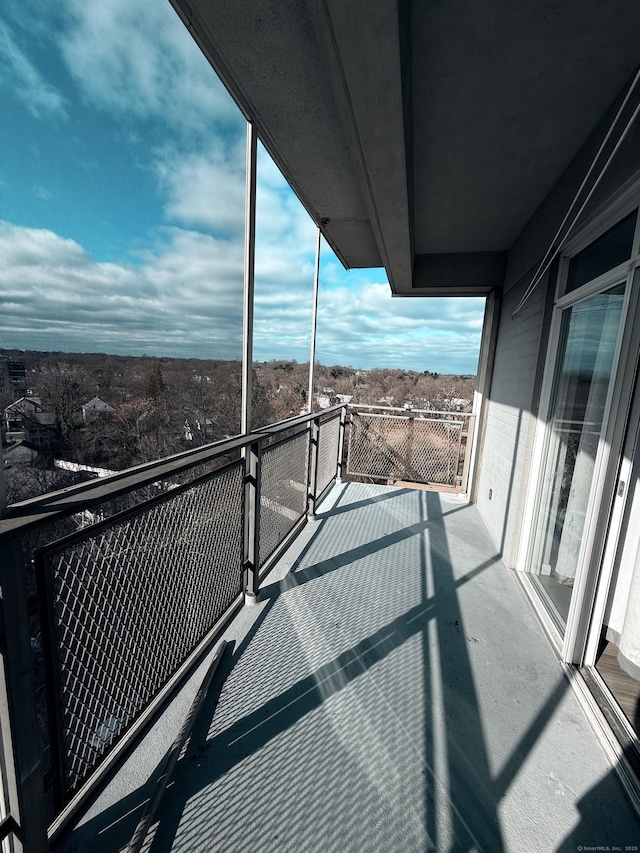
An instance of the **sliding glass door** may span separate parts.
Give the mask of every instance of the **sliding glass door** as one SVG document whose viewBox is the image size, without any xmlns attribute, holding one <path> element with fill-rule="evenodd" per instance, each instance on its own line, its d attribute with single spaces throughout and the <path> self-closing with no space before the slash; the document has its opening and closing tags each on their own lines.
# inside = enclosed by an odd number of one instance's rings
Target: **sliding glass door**
<svg viewBox="0 0 640 853">
<path fill-rule="evenodd" d="M 533 525 L 534 537 L 528 567 L 545 602 L 562 632 L 567 625 L 576 576 L 579 569 L 586 518 L 593 489 L 614 372 L 624 306 L 626 285 L 623 281 L 586 297 L 563 309 L 550 405 L 545 449 L 543 455 L 541 486 Z"/>
</svg>

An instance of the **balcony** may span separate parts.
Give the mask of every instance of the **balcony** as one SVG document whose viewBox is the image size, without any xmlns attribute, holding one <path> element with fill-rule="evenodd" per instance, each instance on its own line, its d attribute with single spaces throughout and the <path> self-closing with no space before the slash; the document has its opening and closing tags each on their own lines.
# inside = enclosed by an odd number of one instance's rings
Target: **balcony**
<svg viewBox="0 0 640 853">
<path fill-rule="evenodd" d="M 522 850 L 634 844 L 639 824 L 619 781 L 534 616 L 515 575 L 504 567 L 474 508 L 460 494 L 336 480 L 342 466 L 346 411 L 338 407 L 255 433 L 14 507 L 3 523 L 3 613 L 5 789 L 4 835 L 19 849 L 47 849 L 40 829 L 47 823 L 52 849 L 110 851 L 126 848 L 134 835 L 146 850 Z M 227 645 L 183 746 L 177 737 L 214 655 L 213 645 L 221 636 Z M 398 450 L 398 423 L 415 442 L 425 425 L 393 421 L 391 447 Z M 162 792 L 161 808 L 138 830 L 155 790 Z M 171 780 L 167 778 L 169 756 L 177 759 Z"/>
</svg>

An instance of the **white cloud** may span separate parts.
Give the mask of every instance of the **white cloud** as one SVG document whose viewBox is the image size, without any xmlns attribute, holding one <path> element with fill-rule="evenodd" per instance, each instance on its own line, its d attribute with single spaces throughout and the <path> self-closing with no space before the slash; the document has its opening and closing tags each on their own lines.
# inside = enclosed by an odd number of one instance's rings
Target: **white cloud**
<svg viewBox="0 0 640 853">
<path fill-rule="evenodd" d="M 204 229 L 242 241 L 244 225 L 245 183 L 244 150 L 237 144 L 228 147 L 220 143 L 216 146 L 211 146 L 206 152 L 189 154 L 166 149 L 158 154 L 155 166 L 164 198 L 164 214 L 169 221 Z"/>
<path fill-rule="evenodd" d="M 42 200 L 49 200 L 52 198 L 52 194 L 50 190 L 49 190 L 41 184 L 35 184 L 33 187 L 33 192 L 36 197 Z"/>
<path fill-rule="evenodd" d="M 241 124 L 243 120 L 237 108 L 167 0 L 108 0 L 65 0 L 69 26 L 60 35 L 61 51 L 71 73 L 80 89 L 94 105 L 120 115 L 162 119 L 179 132 L 203 131 L 216 123 L 220 126 Z"/>
<path fill-rule="evenodd" d="M 335 286 L 336 277 L 330 275 L 331 285 L 325 286 L 321 274 L 317 338 L 317 358 L 325 364 L 341 363 L 363 368 L 379 366 L 394 367 L 420 371 L 429 370 L 446 373 L 476 373 L 484 304 L 484 299 L 442 298 L 392 298 L 388 284 L 372 280 L 380 271 L 342 273 L 342 284 Z M 311 312 L 310 299 L 302 303 L 297 292 L 291 291 L 262 301 L 256 325 L 256 357 L 263 361 L 274 357 L 307 360 L 309 351 Z"/>
<path fill-rule="evenodd" d="M 318 323 L 319 359 L 329 363 L 339 362 L 341 353 L 348 363 L 363 367 L 390 366 L 414 370 L 430 370 L 439 372 L 476 373 L 484 304 L 483 298 L 392 298 L 387 284 L 363 282 L 353 287 L 342 287 L 321 291 Z"/>
<path fill-rule="evenodd" d="M 257 256 L 263 246 L 278 246 L 283 254 L 296 257 L 314 255 L 316 227 L 311 219 L 261 144 L 258 149 L 256 217 L 256 232 Z"/>
<path fill-rule="evenodd" d="M 20 45 L 15 33 L 4 23 L 0 20 L 0 82 L 9 87 L 35 118 L 56 117 L 66 118 L 66 105 L 64 97 L 55 87 L 45 80 Z"/>
<path fill-rule="evenodd" d="M 43 229 L 28 229 L 0 221 L 0 266 L 4 271 L 0 292 L 3 308 L 3 347 L 60 349 L 183 356 L 237 358 L 240 353 L 242 318 L 242 257 L 224 242 L 203 234 L 176 229 L 161 229 L 155 246 L 139 256 L 137 265 L 98 263 L 75 242 Z"/>
<path fill-rule="evenodd" d="M 231 145 L 229 139 L 221 140 L 199 153 L 185 155 L 177 149 L 166 147 L 156 153 L 155 167 L 164 201 L 164 213 L 167 221 L 180 226 L 199 228 L 230 240 L 240 248 L 244 240 L 245 156 L 244 138 Z M 256 298 L 259 310 L 262 301 L 274 298 L 282 302 L 281 294 L 288 292 L 297 294 L 298 301 L 304 303 L 312 288 L 315 241 L 315 226 L 261 146 L 259 152 L 256 211 Z"/>
<path fill-rule="evenodd" d="M 0 222 L 0 267 L 4 272 L 0 292 L 3 308 L 3 330 L 0 345 L 8 347 L 226 358 L 238 358 L 241 352 L 242 298 L 242 246 L 204 234 L 175 227 L 158 229 L 153 245 L 136 255 L 134 264 L 98 263 L 76 242 L 42 229 L 31 229 Z M 483 299 L 392 299 L 388 287 L 359 272 L 353 277 L 346 273 L 342 286 L 320 289 L 317 356 L 323 363 L 341 363 L 361 367 L 385 366 L 458 373 L 476 372 Z M 311 292 L 291 273 L 289 284 L 266 279 L 256 300 L 255 353 L 256 359 L 285 358 L 308 359 L 311 321 Z"/>
</svg>

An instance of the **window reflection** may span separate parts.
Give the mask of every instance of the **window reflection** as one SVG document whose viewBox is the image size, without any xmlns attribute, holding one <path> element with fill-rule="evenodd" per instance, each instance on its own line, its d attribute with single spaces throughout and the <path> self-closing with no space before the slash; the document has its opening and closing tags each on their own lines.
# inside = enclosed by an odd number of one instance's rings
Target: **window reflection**
<svg viewBox="0 0 640 853">
<path fill-rule="evenodd" d="M 548 600 L 552 603 L 562 623 L 566 624 L 584 528 L 587 507 L 592 486 L 596 457 L 604 423 L 605 410 L 614 360 L 626 285 L 622 284 L 582 301 L 564 312 L 555 391 L 552 403 L 549 434 L 544 471 L 542 496 L 535 528 L 538 532 L 533 552 L 531 571 L 536 574 Z"/>
</svg>

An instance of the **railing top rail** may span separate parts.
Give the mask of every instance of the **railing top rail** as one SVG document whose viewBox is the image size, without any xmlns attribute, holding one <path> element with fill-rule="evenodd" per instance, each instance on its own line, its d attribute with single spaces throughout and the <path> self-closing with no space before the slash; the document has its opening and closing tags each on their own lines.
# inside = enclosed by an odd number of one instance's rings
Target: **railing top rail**
<svg viewBox="0 0 640 853">
<path fill-rule="evenodd" d="M 433 423 L 446 424 L 450 426 L 463 426 L 464 422 L 456 420 L 450 420 L 444 421 L 441 419 L 432 418 L 414 417 L 410 414 L 401 415 L 385 414 L 381 414 L 373 412 L 368 412 L 364 415 L 369 418 L 375 418 L 400 421 L 415 421 L 427 423 Z"/>
<path fill-rule="evenodd" d="M 271 435 L 294 427 L 299 426 L 317 419 L 330 413 L 338 411 L 344 407 L 344 404 L 336 404 L 326 409 L 323 409 L 317 412 L 309 413 L 285 420 L 263 428 L 260 431 Z"/>
<path fill-rule="evenodd" d="M 387 411 L 397 411 L 406 413 L 408 412 L 418 414 L 434 414 L 445 415 L 468 418 L 473 416 L 474 412 L 462 412 L 455 410 L 419 409 L 415 408 L 407 409 L 403 407 L 396 407 L 372 404 L 349 403 L 345 405 L 350 409 L 371 409 Z"/>
<path fill-rule="evenodd" d="M 52 522 L 114 498 L 119 497 L 163 479 L 168 478 L 241 449 L 256 441 L 264 441 L 275 434 L 317 419 L 325 414 L 342 409 L 342 403 L 328 409 L 279 422 L 246 435 L 230 438 L 117 472 L 99 480 L 93 480 L 10 505 L 7 509 L 5 517 L 0 519 L 0 539 L 14 537 L 42 524 Z"/>
<path fill-rule="evenodd" d="M 0 539 L 17 535 L 44 523 L 51 522 L 113 498 L 119 497 L 165 478 L 173 476 L 242 448 L 256 441 L 269 437 L 263 431 L 231 438 L 118 472 L 101 479 L 86 482 L 11 505 L 7 509 L 7 515 L 0 520 Z"/>
<path fill-rule="evenodd" d="M 36 550 L 35 555 L 41 552 L 55 553 L 65 549 L 71 544 L 95 537 L 97 533 L 112 528 L 124 520 L 138 516 L 143 512 L 174 499 L 183 493 L 201 484 L 211 477 L 223 476 L 241 463 L 241 460 L 236 460 L 221 467 L 212 474 L 204 475 L 177 486 L 169 491 L 162 492 L 144 501 L 137 505 L 113 514 L 107 518 L 59 538 L 54 542 Z"/>
</svg>

